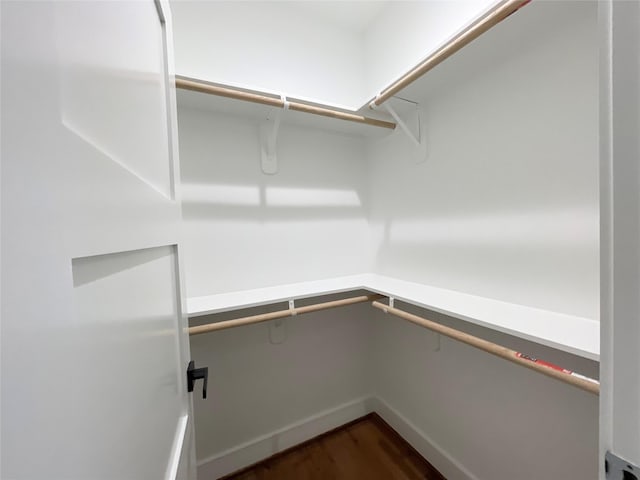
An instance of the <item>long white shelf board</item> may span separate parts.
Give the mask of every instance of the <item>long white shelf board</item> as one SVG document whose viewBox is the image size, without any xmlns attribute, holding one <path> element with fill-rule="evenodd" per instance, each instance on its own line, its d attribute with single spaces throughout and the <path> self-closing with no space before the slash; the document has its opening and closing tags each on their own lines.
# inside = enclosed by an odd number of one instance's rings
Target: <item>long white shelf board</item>
<svg viewBox="0 0 640 480">
<path fill-rule="evenodd" d="M 189 317 L 194 317 L 238 309 L 245 308 L 298 299 L 345 292 L 361 289 L 368 289 L 363 284 L 370 278 L 369 274 L 339 277 L 323 280 L 303 282 L 249 290 L 206 296 L 187 298 L 187 308 Z"/>
<path fill-rule="evenodd" d="M 402 301 L 479 325 L 593 360 L 599 360 L 599 335 L 600 325 L 597 320 L 574 316 L 434 287 L 375 274 L 361 274 L 314 281 L 206 296 L 188 298 L 187 303 L 188 315 L 192 317 L 298 299 L 358 290 L 366 290 L 395 298 Z"/>
</svg>

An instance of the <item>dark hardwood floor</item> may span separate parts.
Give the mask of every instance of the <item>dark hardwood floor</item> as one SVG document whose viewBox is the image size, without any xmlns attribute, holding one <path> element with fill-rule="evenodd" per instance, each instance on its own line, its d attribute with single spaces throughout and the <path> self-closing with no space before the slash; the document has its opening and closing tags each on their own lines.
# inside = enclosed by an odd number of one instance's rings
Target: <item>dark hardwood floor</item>
<svg viewBox="0 0 640 480">
<path fill-rule="evenodd" d="M 238 472 L 225 477 L 223 480 L 405 480 L 447 480 L 422 457 L 396 432 L 378 416 L 374 413 L 290 449 Z"/>
</svg>

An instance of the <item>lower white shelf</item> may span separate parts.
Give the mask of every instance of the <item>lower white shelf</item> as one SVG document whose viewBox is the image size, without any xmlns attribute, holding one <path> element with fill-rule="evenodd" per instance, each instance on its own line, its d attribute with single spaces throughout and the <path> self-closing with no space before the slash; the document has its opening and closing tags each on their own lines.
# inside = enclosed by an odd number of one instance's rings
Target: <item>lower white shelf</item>
<svg viewBox="0 0 640 480">
<path fill-rule="evenodd" d="M 193 317 L 290 300 L 360 290 L 366 290 L 387 296 L 440 313 L 593 360 L 599 360 L 599 321 L 525 306 L 434 287 L 375 274 L 360 274 L 316 281 L 305 282 L 215 295 L 189 298 L 187 302 L 188 316 Z"/>
</svg>

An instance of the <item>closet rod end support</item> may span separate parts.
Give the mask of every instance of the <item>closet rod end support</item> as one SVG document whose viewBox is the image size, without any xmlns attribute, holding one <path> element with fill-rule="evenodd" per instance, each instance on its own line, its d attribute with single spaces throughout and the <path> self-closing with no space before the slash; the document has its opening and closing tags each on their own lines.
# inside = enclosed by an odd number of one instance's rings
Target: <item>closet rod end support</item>
<svg viewBox="0 0 640 480">
<path fill-rule="evenodd" d="M 394 308 L 394 297 L 389 296 L 388 305 L 384 307 Z M 388 308 L 384 308 L 383 306 L 382 311 L 386 314 L 388 314 L 389 313 Z"/>
</svg>

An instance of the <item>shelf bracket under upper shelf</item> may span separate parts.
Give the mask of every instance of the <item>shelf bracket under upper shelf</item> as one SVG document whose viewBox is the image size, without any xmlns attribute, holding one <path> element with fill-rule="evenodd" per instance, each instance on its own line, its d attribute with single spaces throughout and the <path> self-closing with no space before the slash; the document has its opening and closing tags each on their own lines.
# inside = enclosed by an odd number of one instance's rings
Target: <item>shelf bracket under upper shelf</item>
<svg viewBox="0 0 640 480">
<path fill-rule="evenodd" d="M 388 101 L 381 106 L 393 117 L 397 124 L 401 129 L 418 149 L 420 154 L 418 158 L 418 164 L 426 161 L 427 154 L 426 133 L 426 124 L 421 106 L 417 103 L 397 97 L 392 97 L 413 104 L 413 106 L 409 111 L 408 116 L 414 117 L 414 123 L 416 124 L 415 133 L 408 125 L 408 120 L 403 119 L 401 115 L 396 110 Z"/>
<path fill-rule="evenodd" d="M 284 104 L 284 109 L 272 110 L 267 121 L 262 123 L 260 127 L 261 161 L 261 168 L 264 174 L 273 175 L 278 173 L 277 148 L 277 137 L 282 116 L 284 111 L 288 110 L 289 103 L 287 102 L 286 97 L 282 97 Z"/>
</svg>

